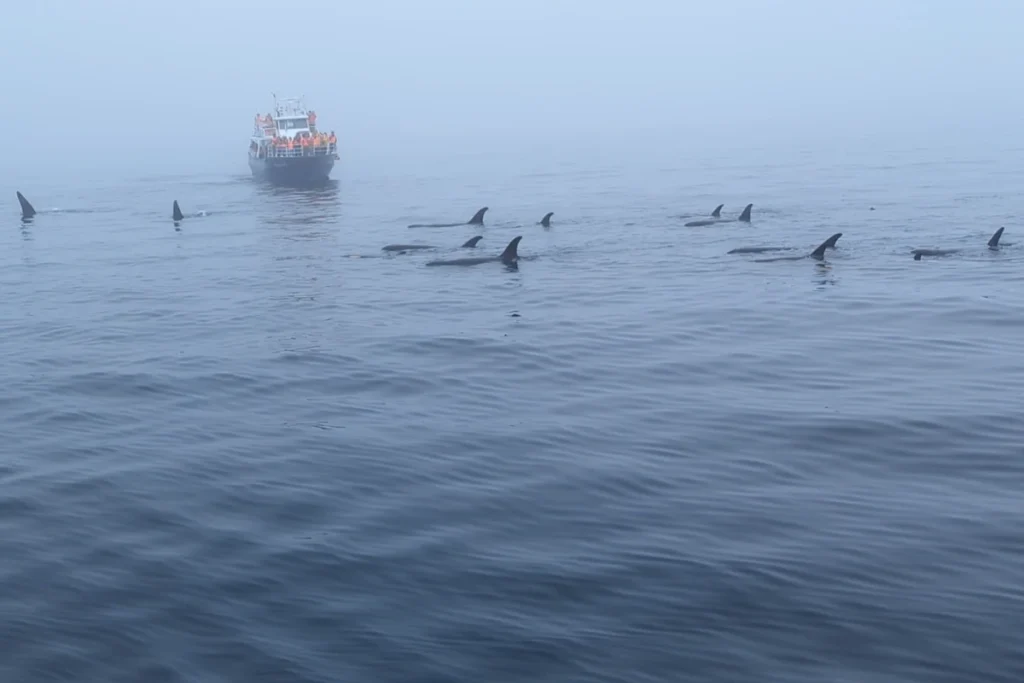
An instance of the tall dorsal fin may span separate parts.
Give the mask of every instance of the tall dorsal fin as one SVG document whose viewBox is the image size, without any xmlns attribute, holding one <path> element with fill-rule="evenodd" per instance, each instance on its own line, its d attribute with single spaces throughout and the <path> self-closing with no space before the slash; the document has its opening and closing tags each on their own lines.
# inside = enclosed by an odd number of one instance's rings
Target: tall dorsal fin
<svg viewBox="0 0 1024 683">
<path fill-rule="evenodd" d="M 744 222 L 750 222 L 751 218 L 751 212 L 753 204 L 748 204 L 744 209 L 740 216 L 739 216 L 738 220 Z"/>
<path fill-rule="evenodd" d="M 172 218 L 175 222 L 183 220 L 184 216 L 180 209 L 179 205 L 177 200 L 174 200 L 173 205 L 172 214 Z"/>
<path fill-rule="evenodd" d="M 826 240 L 824 244 L 825 248 L 835 248 L 838 240 L 842 235 L 842 233 L 836 233 Z"/>
<path fill-rule="evenodd" d="M 545 214 L 540 223 L 543 227 L 550 227 L 550 220 L 553 215 L 553 212 L 549 212 Z"/>
<path fill-rule="evenodd" d="M 24 196 L 20 191 L 16 192 L 22 213 L 22 218 L 32 218 L 36 213 L 36 211 L 29 201 Z"/>
<path fill-rule="evenodd" d="M 810 254 L 811 257 L 819 260 L 823 259 L 826 249 L 830 248 L 834 248 L 837 241 L 842 235 L 842 233 L 836 233 L 827 239 Z"/>
<path fill-rule="evenodd" d="M 1000 227 L 992 236 L 988 243 L 989 248 L 994 248 L 998 247 L 1000 240 L 1004 230 L 1004 227 Z"/>
<path fill-rule="evenodd" d="M 483 225 L 484 214 L 488 211 L 488 207 L 483 207 L 475 213 L 473 217 L 469 220 L 467 224 L 472 225 Z"/>
<path fill-rule="evenodd" d="M 522 238 L 522 236 L 517 236 L 511 240 L 501 255 L 500 260 L 507 264 L 516 263 L 518 259 L 518 255 L 517 251 L 518 245 Z"/>
<path fill-rule="evenodd" d="M 472 248 L 476 247 L 478 242 L 482 239 L 482 236 L 474 236 L 463 244 L 462 243 L 461 248 Z"/>
<path fill-rule="evenodd" d="M 712 218 L 720 218 L 721 211 L 724 206 L 724 204 L 720 204 L 715 208 L 711 214 Z"/>
</svg>

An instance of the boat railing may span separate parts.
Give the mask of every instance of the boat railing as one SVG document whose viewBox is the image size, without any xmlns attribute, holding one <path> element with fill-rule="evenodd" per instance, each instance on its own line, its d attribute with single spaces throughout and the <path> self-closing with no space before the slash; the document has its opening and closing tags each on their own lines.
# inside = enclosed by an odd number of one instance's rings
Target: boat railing
<svg viewBox="0 0 1024 683">
<path fill-rule="evenodd" d="M 266 154 L 268 158 L 290 158 L 320 156 L 327 156 L 336 153 L 337 149 L 337 143 L 329 143 L 320 145 L 288 149 L 287 147 L 275 146 L 268 146 L 266 149 Z"/>
</svg>

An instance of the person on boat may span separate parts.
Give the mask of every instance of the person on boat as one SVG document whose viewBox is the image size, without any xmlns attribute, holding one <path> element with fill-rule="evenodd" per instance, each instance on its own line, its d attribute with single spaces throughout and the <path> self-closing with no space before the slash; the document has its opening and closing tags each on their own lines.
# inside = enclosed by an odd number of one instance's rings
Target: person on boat
<svg viewBox="0 0 1024 683">
<path fill-rule="evenodd" d="M 316 123 L 316 115 L 314 111 L 310 111 L 308 115 L 308 122 L 310 127 L 312 128 Z"/>
</svg>

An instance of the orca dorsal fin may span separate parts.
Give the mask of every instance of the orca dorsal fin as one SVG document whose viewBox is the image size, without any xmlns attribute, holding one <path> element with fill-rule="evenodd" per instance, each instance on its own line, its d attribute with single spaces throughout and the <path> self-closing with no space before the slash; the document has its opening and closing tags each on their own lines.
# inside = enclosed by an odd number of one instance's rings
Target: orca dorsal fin
<svg viewBox="0 0 1024 683">
<path fill-rule="evenodd" d="M 462 243 L 461 248 L 472 248 L 476 247 L 478 242 L 482 239 L 482 236 L 474 236 L 463 244 Z"/>
<path fill-rule="evenodd" d="M 473 217 L 469 220 L 467 224 L 472 225 L 483 225 L 484 214 L 488 211 L 488 207 L 483 207 L 475 213 Z"/>
<path fill-rule="evenodd" d="M 1005 227 L 1000 227 L 992 236 L 988 242 L 988 247 L 993 248 L 997 248 Z"/>
<path fill-rule="evenodd" d="M 553 215 L 553 212 L 549 212 L 541 219 L 540 224 L 544 227 L 550 227 L 550 220 Z"/>
<path fill-rule="evenodd" d="M 744 209 L 740 216 L 739 216 L 738 220 L 744 222 L 751 222 L 751 212 L 753 204 L 748 204 Z"/>
<path fill-rule="evenodd" d="M 32 218 L 36 213 L 36 211 L 29 201 L 24 196 L 19 190 L 16 193 L 22 212 L 22 218 Z"/>
<path fill-rule="evenodd" d="M 720 218 L 721 211 L 724 206 L 724 204 L 720 204 L 715 208 L 711 214 L 712 218 Z"/>
<path fill-rule="evenodd" d="M 172 220 L 176 222 L 183 220 L 184 216 L 180 209 L 177 199 L 173 203 L 172 216 Z"/>
<path fill-rule="evenodd" d="M 831 248 L 835 248 L 835 244 L 842 235 L 842 233 L 836 233 L 827 239 L 812 252 L 810 256 L 818 260 L 823 259 L 826 249 Z"/>
<path fill-rule="evenodd" d="M 522 236 L 517 236 L 511 240 L 501 255 L 500 260 L 507 264 L 512 264 L 517 263 L 518 259 L 518 252 L 517 254 L 518 245 L 522 238 Z"/>
</svg>

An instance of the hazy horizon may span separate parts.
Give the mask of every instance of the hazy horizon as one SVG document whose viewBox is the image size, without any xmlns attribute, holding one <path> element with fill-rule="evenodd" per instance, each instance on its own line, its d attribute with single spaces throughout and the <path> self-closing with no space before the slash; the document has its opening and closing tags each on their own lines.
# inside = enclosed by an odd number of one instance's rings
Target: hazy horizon
<svg viewBox="0 0 1024 683">
<path fill-rule="evenodd" d="M 253 114 L 271 109 L 271 95 L 304 95 L 325 126 L 339 133 L 343 155 L 355 165 L 485 154 L 571 154 L 606 144 L 611 155 L 633 148 L 677 154 L 721 145 L 855 144 L 864 138 L 975 139 L 1010 146 L 1021 143 L 1016 127 L 1024 112 L 1024 96 L 1011 86 L 1024 63 L 1012 32 L 1024 22 L 1024 4 L 870 1 L 847 7 L 801 0 L 781 4 L 740 0 L 713 3 L 534 0 L 495 5 L 459 0 L 423 4 L 400 0 L 352 6 L 307 1 L 286 14 L 296 26 L 279 31 L 271 3 L 253 2 L 240 9 L 215 8 L 190 0 L 155 7 L 127 3 L 63 4 L 52 1 L 9 7 L 1 42 L 3 91 L 25 107 L 26 134 L 11 134 L 7 149 L 16 167 L 45 169 L 56 157 L 68 168 L 157 166 L 180 169 L 195 163 L 187 141 L 194 137 L 204 169 L 237 166 L 241 174 Z"/>
</svg>

